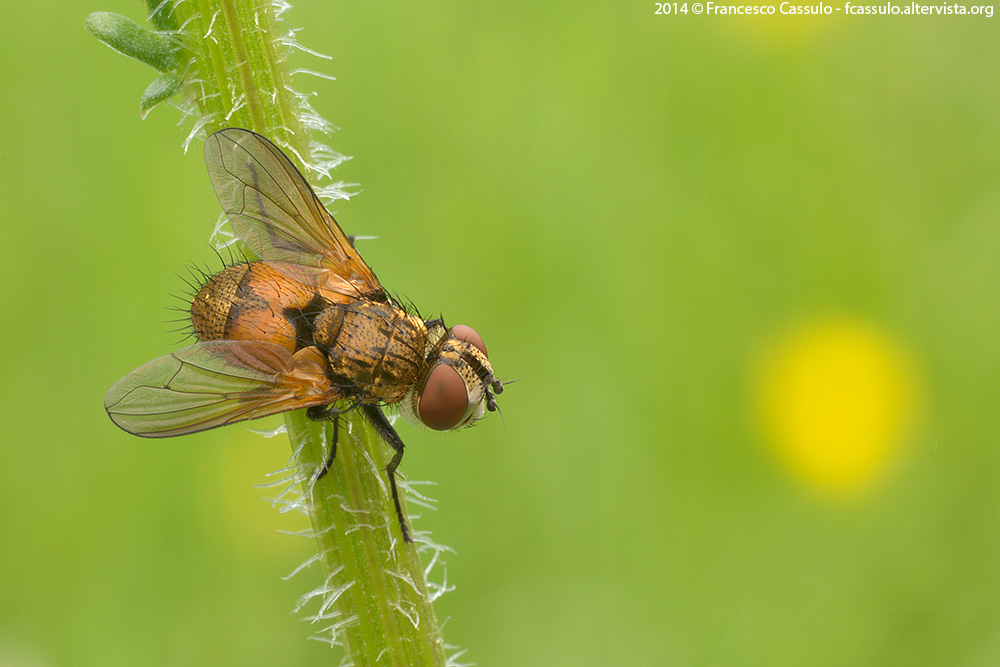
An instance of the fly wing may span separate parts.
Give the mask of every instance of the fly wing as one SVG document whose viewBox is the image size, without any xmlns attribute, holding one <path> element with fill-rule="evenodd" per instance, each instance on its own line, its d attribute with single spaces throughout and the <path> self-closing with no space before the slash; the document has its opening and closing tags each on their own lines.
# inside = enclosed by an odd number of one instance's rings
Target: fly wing
<svg viewBox="0 0 1000 667">
<path fill-rule="evenodd" d="M 294 273 L 291 277 L 328 291 L 353 297 L 381 295 L 382 289 L 377 278 L 352 245 L 333 217 L 325 208 L 301 174 L 281 150 L 263 136 L 242 128 L 227 128 L 210 135 L 205 142 L 205 156 L 210 177 L 221 204 L 237 234 L 255 254 L 269 262 L 283 265 Z"/>
<path fill-rule="evenodd" d="M 166 437 L 186 434 L 305 407 L 329 404 L 343 397 L 326 376 L 324 357 L 314 348 L 307 348 L 293 355 L 284 348 L 271 343 L 252 341 L 212 341 L 195 344 L 149 362 L 119 380 L 106 394 L 105 407 L 112 420 L 126 432 L 145 437 Z"/>
</svg>

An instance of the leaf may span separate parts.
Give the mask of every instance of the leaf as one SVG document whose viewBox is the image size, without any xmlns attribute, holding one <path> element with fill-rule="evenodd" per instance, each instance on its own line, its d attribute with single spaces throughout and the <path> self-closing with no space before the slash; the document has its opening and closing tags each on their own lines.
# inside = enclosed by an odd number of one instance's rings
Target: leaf
<svg viewBox="0 0 1000 667">
<path fill-rule="evenodd" d="M 176 69 L 178 65 L 176 45 L 164 36 L 151 32 L 126 17 L 110 12 L 94 12 L 87 17 L 84 24 L 88 30 L 101 41 L 118 52 L 144 63 L 163 73 Z"/>
<path fill-rule="evenodd" d="M 143 93 L 140 103 L 140 115 L 144 119 L 150 110 L 159 103 L 171 97 L 180 91 L 183 84 L 183 80 L 179 75 L 173 74 L 166 74 L 153 81 Z"/>
<path fill-rule="evenodd" d="M 155 27 L 159 31 L 177 31 L 178 27 L 174 13 L 174 3 L 161 0 L 147 0 L 146 4 L 150 12 L 149 20 Z"/>
</svg>

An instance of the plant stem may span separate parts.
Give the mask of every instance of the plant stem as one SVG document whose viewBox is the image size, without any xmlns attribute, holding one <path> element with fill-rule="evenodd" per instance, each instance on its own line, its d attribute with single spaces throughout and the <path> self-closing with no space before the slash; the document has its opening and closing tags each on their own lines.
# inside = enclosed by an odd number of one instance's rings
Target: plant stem
<svg viewBox="0 0 1000 667">
<path fill-rule="evenodd" d="M 301 411 L 286 414 L 285 420 L 294 453 L 291 479 L 302 493 L 290 504 L 308 513 L 326 577 L 322 586 L 303 597 L 302 605 L 318 597 L 321 607 L 309 620 L 327 625 L 316 634 L 326 642 L 343 645 L 353 666 L 390 665 L 401 667 L 445 664 L 444 649 L 417 544 L 402 541 L 384 469 L 388 462 L 387 447 L 355 410 L 342 417 L 336 456 L 327 474 L 316 483 L 313 478 L 326 461 L 331 422 L 314 423 Z M 317 126 L 315 118 L 302 122 L 303 98 L 290 89 L 286 53 L 293 35 L 279 32 L 270 0 L 188 0 L 163 3 L 159 0 L 149 0 L 152 22 L 176 49 L 177 67 L 159 87 L 147 94 L 151 107 L 178 82 L 188 112 L 197 116 L 192 136 L 234 126 L 253 129 L 284 149 L 306 175 L 324 170 L 313 163 L 307 125 Z M 120 24 L 124 33 L 138 27 L 119 17 L 94 14 L 87 27 L 110 46 L 143 61 L 156 56 L 156 63 L 169 61 L 172 54 L 156 42 L 157 35 L 146 37 L 144 50 L 112 43 Z M 418 533 L 414 534 L 422 549 L 435 549 Z"/>
<path fill-rule="evenodd" d="M 445 665 L 444 649 L 416 544 L 405 544 L 400 537 L 383 469 L 388 462 L 387 449 L 364 419 L 353 419 L 341 428 L 335 463 L 324 477 L 314 485 L 305 484 L 305 501 L 309 507 L 320 555 L 329 580 L 314 593 L 324 595 L 321 612 L 334 602 L 337 609 L 330 615 L 336 623 L 346 623 L 342 631 L 355 665 Z M 333 426 L 310 422 L 301 411 L 287 416 L 286 420 L 293 445 L 303 443 L 298 461 L 309 461 L 305 471 L 313 471 L 312 462 L 325 460 L 323 430 Z"/>
</svg>

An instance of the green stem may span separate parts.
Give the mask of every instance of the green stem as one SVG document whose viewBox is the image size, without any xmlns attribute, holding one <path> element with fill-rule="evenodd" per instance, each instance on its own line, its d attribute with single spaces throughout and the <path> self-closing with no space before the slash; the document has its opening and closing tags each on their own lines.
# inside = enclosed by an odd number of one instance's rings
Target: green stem
<svg viewBox="0 0 1000 667">
<path fill-rule="evenodd" d="M 320 481 L 312 483 L 312 474 L 326 457 L 326 444 L 332 424 L 310 422 L 301 411 L 286 415 L 286 423 L 293 448 L 301 447 L 295 456 L 300 469 L 300 480 L 327 580 L 315 593 L 323 598 L 324 609 L 335 599 L 335 611 L 325 613 L 334 624 L 345 623 L 335 631 L 343 636 L 355 665 L 445 665 L 444 648 L 416 544 L 406 544 L 401 539 L 384 471 L 389 459 L 388 449 L 363 418 L 343 418 L 334 465 Z"/>
<path fill-rule="evenodd" d="M 271 3 L 258 0 L 199 0 L 175 4 L 173 13 L 178 25 L 188 26 L 180 38 L 191 54 L 191 72 L 186 93 L 197 102 L 208 132 L 233 126 L 251 129 L 269 138 L 280 146 L 292 149 L 293 159 L 302 167 L 310 164 L 309 140 L 298 115 L 298 103 L 287 84 L 289 78 L 285 50 L 276 43 L 276 26 Z"/>
<path fill-rule="evenodd" d="M 417 545 L 402 542 L 384 469 L 389 460 L 388 447 L 355 411 L 343 417 L 337 453 L 329 472 L 316 483 L 312 479 L 327 459 L 330 422 L 314 423 L 301 411 L 286 414 L 286 424 L 294 454 L 295 479 L 301 490 L 300 506 L 307 509 L 325 575 L 324 585 L 303 599 L 321 598 L 319 610 L 310 620 L 325 625 L 317 634 L 332 644 L 343 643 L 351 664 L 407 666 L 445 665 L 444 647 Z M 94 14 L 88 21 L 88 28 L 108 45 L 145 62 L 168 63 L 176 55 L 177 67 L 147 97 L 153 104 L 172 90 L 171 81 L 183 81 L 178 87 L 198 116 L 196 127 L 208 133 L 233 125 L 254 130 L 282 146 L 308 176 L 312 160 L 309 138 L 300 118 L 300 102 L 288 85 L 287 47 L 279 44 L 271 0 L 189 0 L 162 5 L 160 0 L 148 0 L 151 8 L 159 8 L 151 22 L 166 36 L 145 36 L 141 49 L 111 39 L 139 27 L 123 19 Z M 157 41 L 169 38 L 174 50 Z M 421 549 L 434 549 L 424 541 Z"/>
</svg>

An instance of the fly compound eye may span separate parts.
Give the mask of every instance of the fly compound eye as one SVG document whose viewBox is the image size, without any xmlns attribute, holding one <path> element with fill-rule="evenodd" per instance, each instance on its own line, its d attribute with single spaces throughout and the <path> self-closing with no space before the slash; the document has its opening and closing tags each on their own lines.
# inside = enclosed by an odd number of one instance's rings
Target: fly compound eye
<svg viewBox="0 0 1000 667">
<path fill-rule="evenodd" d="M 469 398 L 465 383 L 457 371 L 449 365 L 441 363 L 433 368 L 422 391 L 418 405 L 418 414 L 421 421 L 427 426 L 436 430 L 448 430 L 457 426 L 465 416 L 469 407 Z"/>
<path fill-rule="evenodd" d="M 485 344 L 481 336 L 472 328 L 466 325 L 457 325 L 451 329 L 452 335 L 458 339 L 466 342 L 476 347 L 488 358 L 488 355 Z"/>
</svg>

